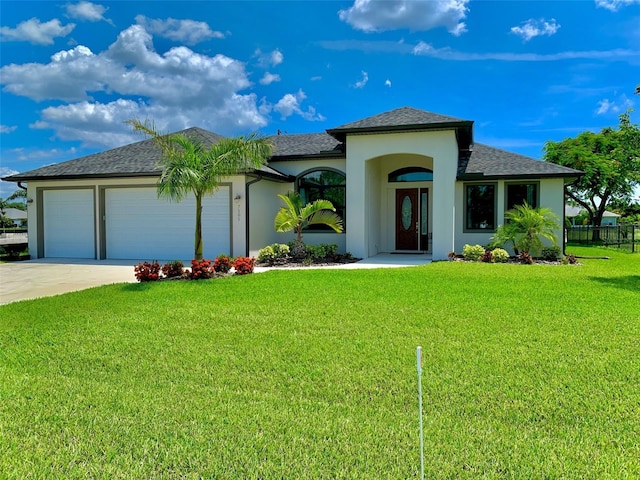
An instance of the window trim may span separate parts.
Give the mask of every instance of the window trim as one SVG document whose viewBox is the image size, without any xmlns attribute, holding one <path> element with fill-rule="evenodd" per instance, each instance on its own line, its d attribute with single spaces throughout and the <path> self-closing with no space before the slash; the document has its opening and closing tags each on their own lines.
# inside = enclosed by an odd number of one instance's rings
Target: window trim
<svg viewBox="0 0 640 480">
<path fill-rule="evenodd" d="M 495 233 L 498 227 L 498 186 L 498 182 L 464 182 L 463 187 L 463 233 Z M 468 228 L 467 222 L 468 202 L 468 187 L 472 186 L 492 186 L 494 190 L 493 213 L 493 223 L 494 227 L 492 229 L 488 228 L 484 229 L 478 228 L 476 229 L 472 228 Z"/>
<path fill-rule="evenodd" d="M 334 187 L 344 187 L 344 214 L 341 216 L 343 224 L 343 228 L 342 235 L 346 232 L 347 197 L 346 192 L 346 173 L 336 168 L 319 166 L 320 167 L 313 167 L 297 174 L 295 179 L 294 186 L 296 192 L 300 194 L 300 182 L 302 178 L 312 173 L 326 171 L 333 172 L 342 175 L 344 178 L 344 185 L 335 185 Z M 318 229 L 306 227 L 302 230 L 307 233 L 320 234 L 337 234 L 336 232 L 330 229 Z"/>
<path fill-rule="evenodd" d="M 387 183 L 402 183 L 400 184 L 408 183 L 429 182 L 433 182 L 433 170 L 429 169 L 425 167 L 415 166 L 410 166 L 397 169 L 387 174 Z M 414 173 L 424 173 L 431 174 L 431 179 L 408 180 L 406 181 L 395 180 L 391 180 L 391 176 L 395 175 L 398 177 L 405 174 L 411 174 Z"/>
</svg>

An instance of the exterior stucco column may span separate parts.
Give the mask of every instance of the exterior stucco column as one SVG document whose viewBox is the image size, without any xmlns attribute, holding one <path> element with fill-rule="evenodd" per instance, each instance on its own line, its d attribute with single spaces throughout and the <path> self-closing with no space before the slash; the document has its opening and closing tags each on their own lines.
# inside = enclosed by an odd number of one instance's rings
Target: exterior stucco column
<svg viewBox="0 0 640 480">
<path fill-rule="evenodd" d="M 366 203 L 366 162 L 364 157 L 354 152 L 354 154 L 348 154 L 346 165 L 346 206 L 347 210 L 346 215 L 346 251 L 359 258 L 368 258 L 368 251 L 366 234 L 367 230 L 367 224 L 366 219 L 368 210 Z"/>
<path fill-rule="evenodd" d="M 447 258 L 449 252 L 454 251 L 455 239 L 455 217 L 456 213 L 455 196 L 455 191 L 457 168 L 457 152 L 455 152 L 455 162 L 451 155 L 434 155 L 433 203 L 433 230 L 432 257 L 435 260 L 443 260 Z"/>
</svg>

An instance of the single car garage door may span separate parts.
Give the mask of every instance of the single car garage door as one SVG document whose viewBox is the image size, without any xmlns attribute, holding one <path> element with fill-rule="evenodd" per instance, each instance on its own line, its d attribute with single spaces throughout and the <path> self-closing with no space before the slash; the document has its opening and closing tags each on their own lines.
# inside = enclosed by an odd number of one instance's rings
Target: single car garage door
<svg viewBox="0 0 640 480">
<path fill-rule="evenodd" d="M 195 200 L 192 195 L 179 202 L 170 202 L 165 199 L 158 199 L 156 187 L 142 187 L 140 188 L 110 188 L 105 190 L 105 242 L 106 258 L 111 259 L 156 260 L 188 260 L 193 258 L 194 250 L 195 215 Z M 214 258 L 222 253 L 230 254 L 231 233 L 230 218 L 230 188 L 224 185 L 212 196 L 207 196 L 203 199 L 202 226 L 204 247 L 203 254 L 204 258 Z"/>
<path fill-rule="evenodd" d="M 75 189 L 71 190 L 43 190 L 43 256 L 49 258 L 96 258 L 95 235 L 95 228 L 94 189 Z"/>
</svg>

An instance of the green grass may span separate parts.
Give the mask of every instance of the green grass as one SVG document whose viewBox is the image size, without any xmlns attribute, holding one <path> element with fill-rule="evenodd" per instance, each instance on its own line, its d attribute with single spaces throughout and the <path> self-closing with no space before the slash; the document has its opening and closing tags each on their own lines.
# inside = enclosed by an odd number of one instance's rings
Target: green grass
<svg viewBox="0 0 640 480">
<path fill-rule="evenodd" d="M 582 266 L 501 265 L 439 262 L 422 267 L 400 269 L 279 271 L 210 281 L 115 285 L 0 307 L 0 478 L 402 479 L 419 477 L 416 346 L 422 345 L 426 478 L 520 478 L 632 479 L 640 476 L 640 255 L 600 249 L 573 247 L 570 253 L 611 256 L 611 260 L 584 260 Z"/>
</svg>

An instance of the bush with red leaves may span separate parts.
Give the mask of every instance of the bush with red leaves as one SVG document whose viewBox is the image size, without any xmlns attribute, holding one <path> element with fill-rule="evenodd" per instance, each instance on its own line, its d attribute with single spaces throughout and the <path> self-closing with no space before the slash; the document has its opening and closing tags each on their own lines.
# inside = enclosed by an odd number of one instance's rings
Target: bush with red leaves
<svg viewBox="0 0 640 480">
<path fill-rule="evenodd" d="M 217 257 L 214 261 L 213 266 L 214 271 L 218 273 L 228 273 L 232 266 L 232 260 L 229 256 L 222 254 Z"/>
<path fill-rule="evenodd" d="M 162 272 L 165 278 L 170 278 L 181 277 L 184 273 L 184 266 L 182 262 L 176 260 L 176 261 L 169 262 L 162 266 Z"/>
<path fill-rule="evenodd" d="M 189 278 L 193 280 L 204 279 L 208 279 L 212 278 L 213 274 L 213 265 L 211 260 L 205 259 L 199 260 L 193 259 L 191 262 L 191 270 L 189 273 Z"/>
<path fill-rule="evenodd" d="M 247 257 L 238 257 L 233 261 L 233 266 L 237 275 L 243 275 L 253 273 L 255 264 L 255 259 Z"/>
<path fill-rule="evenodd" d="M 159 263 L 156 261 L 152 262 L 142 262 L 134 267 L 134 271 L 136 279 L 140 282 L 146 282 L 155 281 L 159 280 L 161 268 Z"/>
</svg>

